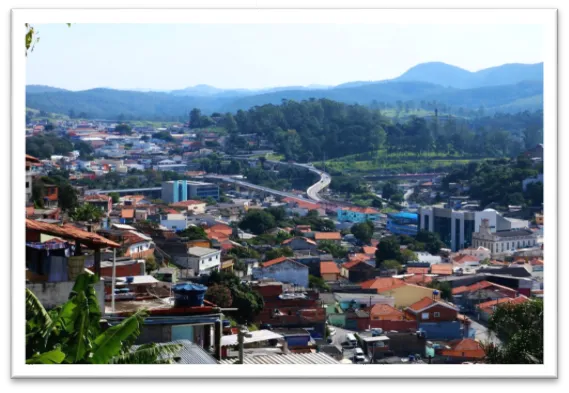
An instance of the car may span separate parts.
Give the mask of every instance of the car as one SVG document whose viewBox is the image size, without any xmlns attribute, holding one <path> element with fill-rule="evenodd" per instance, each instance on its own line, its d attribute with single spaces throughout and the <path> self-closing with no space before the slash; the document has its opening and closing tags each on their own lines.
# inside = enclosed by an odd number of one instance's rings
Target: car
<svg viewBox="0 0 569 393">
<path fill-rule="evenodd" d="M 364 355 L 356 355 L 353 357 L 353 361 L 356 363 L 365 363 L 366 361 L 366 359 Z"/>
<path fill-rule="evenodd" d="M 376 337 L 381 335 L 382 333 L 383 335 L 383 329 L 379 328 L 375 328 L 371 330 L 372 334 L 372 337 Z"/>
</svg>

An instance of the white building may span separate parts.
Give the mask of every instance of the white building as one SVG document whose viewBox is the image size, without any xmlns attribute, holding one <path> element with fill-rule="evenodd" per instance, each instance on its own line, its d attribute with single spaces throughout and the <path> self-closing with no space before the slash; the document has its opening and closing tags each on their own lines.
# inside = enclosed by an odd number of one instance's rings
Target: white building
<svg viewBox="0 0 569 393">
<path fill-rule="evenodd" d="M 189 268 L 193 269 L 195 274 L 198 275 L 204 273 L 209 273 L 213 271 L 218 271 L 220 267 L 221 263 L 221 252 L 220 250 L 202 247 L 190 247 L 188 250 L 188 258 Z"/>
<path fill-rule="evenodd" d="M 498 255 L 507 255 L 519 249 L 537 246 L 537 235 L 531 230 L 527 228 L 519 228 L 493 232 L 491 232 L 488 221 L 484 219 L 480 227 L 479 232 L 475 232 L 472 236 L 474 247 L 484 247 L 490 250 L 492 258 Z"/>
<path fill-rule="evenodd" d="M 164 226 L 170 230 L 178 231 L 185 230 L 189 225 L 187 216 L 183 214 L 165 214 L 160 216 L 160 225 Z"/>
<path fill-rule="evenodd" d="M 487 248 L 480 246 L 476 248 L 472 247 L 461 250 L 459 250 L 457 254 L 474 256 L 480 260 L 485 260 L 483 259 L 491 258 L 491 251 Z"/>
</svg>

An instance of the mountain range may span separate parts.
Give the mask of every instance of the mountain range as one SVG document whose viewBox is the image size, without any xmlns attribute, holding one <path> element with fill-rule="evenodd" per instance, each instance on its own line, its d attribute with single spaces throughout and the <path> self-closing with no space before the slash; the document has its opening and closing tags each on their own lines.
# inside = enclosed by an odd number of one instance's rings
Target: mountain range
<svg viewBox="0 0 569 393">
<path fill-rule="evenodd" d="M 291 86 L 260 89 L 222 89 L 207 85 L 202 85 L 167 91 L 156 91 L 149 89 L 123 90 L 99 88 L 75 92 L 48 86 L 30 85 L 26 87 L 27 107 L 54 113 L 68 113 L 72 108 L 76 114 L 83 112 L 94 118 L 115 118 L 121 114 L 127 117 L 146 119 L 163 119 L 185 116 L 194 107 L 201 109 L 203 113 L 222 112 L 234 112 L 240 109 L 246 110 L 254 106 L 268 104 L 280 104 L 283 99 L 300 101 L 312 98 L 324 98 L 352 104 L 369 105 L 373 102 L 394 103 L 398 101 L 436 101 L 453 108 L 477 109 L 482 106 L 488 111 L 516 112 L 522 110 L 542 109 L 543 103 L 543 63 L 531 64 L 507 64 L 474 72 L 440 62 L 431 62 L 416 65 L 395 79 L 380 81 L 358 81 L 345 83 L 337 86 Z"/>
</svg>

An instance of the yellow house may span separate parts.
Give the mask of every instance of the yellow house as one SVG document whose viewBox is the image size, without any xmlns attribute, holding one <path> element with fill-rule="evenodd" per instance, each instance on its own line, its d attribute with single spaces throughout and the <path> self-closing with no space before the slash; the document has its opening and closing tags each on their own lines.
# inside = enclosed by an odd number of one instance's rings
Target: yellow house
<svg viewBox="0 0 569 393">
<path fill-rule="evenodd" d="M 432 298 L 434 289 L 406 283 L 400 279 L 391 277 L 383 277 L 369 280 L 361 283 L 361 288 L 373 288 L 377 290 L 377 293 L 386 296 L 390 296 L 394 298 L 394 306 L 397 308 L 403 308 L 411 305 L 426 297 Z"/>
</svg>

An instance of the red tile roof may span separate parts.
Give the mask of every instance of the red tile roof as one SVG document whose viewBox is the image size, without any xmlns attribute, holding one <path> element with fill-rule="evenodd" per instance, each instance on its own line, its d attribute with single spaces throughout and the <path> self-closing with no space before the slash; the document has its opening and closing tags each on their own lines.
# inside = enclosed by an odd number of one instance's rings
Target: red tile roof
<svg viewBox="0 0 569 393">
<path fill-rule="evenodd" d="M 121 212 L 121 217 L 124 218 L 133 218 L 134 216 L 134 209 L 122 209 Z"/>
<path fill-rule="evenodd" d="M 87 244 L 97 246 L 119 248 L 119 244 L 92 232 L 87 232 L 68 224 L 61 226 L 54 224 L 50 224 L 29 219 L 26 219 L 26 230 L 38 231 L 39 232 L 68 239 L 78 240 Z"/>
<path fill-rule="evenodd" d="M 360 259 L 355 259 L 357 260 L 352 260 L 343 264 L 342 266 L 348 270 L 357 265 L 361 263 L 365 263 L 365 261 Z"/>
<path fill-rule="evenodd" d="M 428 274 L 429 272 L 429 268 L 427 267 L 409 267 L 405 270 L 410 274 Z"/>
<path fill-rule="evenodd" d="M 284 202 L 289 203 L 293 203 L 298 205 L 298 207 L 305 209 L 313 210 L 320 209 L 321 205 L 313 203 L 307 202 L 295 198 L 289 197 L 287 197 L 283 199 Z"/>
<path fill-rule="evenodd" d="M 345 207 L 341 209 L 344 210 L 350 211 L 367 214 L 375 214 L 379 213 L 379 211 L 370 207 L 364 207 L 366 208 L 360 207 Z"/>
<path fill-rule="evenodd" d="M 233 232 L 233 230 L 230 226 L 222 224 L 216 224 L 210 227 L 206 230 L 218 232 L 226 234 L 227 236 L 231 236 Z"/>
<path fill-rule="evenodd" d="M 318 244 L 316 242 L 310 239 L 298 236 L 296 237 L 290 238 L 283 241 L 281 244 L 287 244 L 291 243 L 294 239 L 297 239 L 305 241 L 310 244 L 314 245 Z"/>
<path fill-rule="evenodd" d="M 450 264 L 435 264 L 431 265 L 431 274 L 446 275 L 452 275 L 453 273 L 453 266 Z"/>
<path fill-rule="evenodd" d="M 262 264 L 263 267 L 267 267 L 275 265 L 283 262 L 289 259 L 288 257 L 283 257 L 285 256 L 281 257 L 264 262 Z"/>
<path fill-rule="evenodd" d="M 93 195 L 88 195 L 84 197 L 84 200 L 87 201 L 106 201 L 108 202 L 111 198 L 110 196 L 106 195 L 99 194 L 95 194 Z"/>
<path fill-rule="evenodd" d="M 451 343 L 451 349 L 444 349 L 441 353 L 442 356 L 455 357 L 482 359 L 486 356 L 485 352 L 481 344 L 477 341 L 469 338 L 464 338 L 466 339 L 457 340 Z"/>
<path fill-rule="evenodd" d="M 404 278 L 404 282 L 411 284 L 416 284 L 421 286 L 425 286 L 432 282 L 433 278 L 430 276 L 425 275 L 421 274 L 415 274 L 412 276 Z"/>
<path fill-rule="evenodd" d="M 335 262 L 321 262 L 320 265 L 320 273 L 323 274 L 340 274 L 340 270 Z"/>
<path fill-rule="evenodd" d="M 470 255 L 459 255 L 453 259 L 454 263 L 461 264 L 468 262 L 478 262 L 481 260 L 480 259 Z"/>
<path fill-rule="evenodd" d="M 364 246 L 363 248 L 362 246 L 363 252 L 364 254 L 371 255 L 375 255 L 377 248 L 372 246 Z"/>
<path fill-rule="evenodd" d="M 482 281 L 477 283 L 476 283 L 469 286 L 462 286 L 455 288 L 453 288 L 452 292 L 453 296 L 455 294 L 459 294 L 465 292 L 473 292 L 478 290 L 485 289 L 491 287 L 495 287 L 515 292 L 515 290 L 514 289 L 497 284 L 487 281 Z"/>
<path fill-rule="evenodd" d="M 369 289 L 370 288 L 376 289 L 379 292 L 377 293 L 395 289 L 403 286 L 407 285 L 405 282 L 399 279 L 390 277 L 384 277 L 380 278 L 377 278 L 366 281 L 360 284 L 361 288 Z"/>
<path fill-rule="evenodd" d="M 315 240 L 341 240 L 341 233 L 339 232 L 315 232 L 314 235 Z"/>
<path fill-rule="evenodd" d="M 404 319 L 404 313 L 401 311 L 387 304 L 375 304 L 370 310 L 370 314 L 373 318 L 374 316 L 381 317 L 382 319 L 399 320 Z"/>
<path fill-rule="evenodd" d="M 427 297 L 424 297 L 424 298 L 417 302 L 409 306 L 408 308 L 414 311 L 420 311 L 433 304 L 437 302 L 431 298 Z"/>
<path fill-rule="evenodd" d="M 483 311 L 490 314 L 493 312 L 493 308 L 500 305 L 509 304 L 517 305 L 525 302 L 529 299 L 524 296 L 520 296 L 516 298 L 509 298 L 507 297 L 499 299 L 493 300 L 478 304 L 476 307 Z"/>
<path fill-rule="evenodd" d="M 206 202 L 194 200 L 185 200 L 187 201 L 182 201 L 170 204 L 172 205 L 170 206 L 177 207 L 186 207 L 194 205 L 203 204 Z"/>
</svg>

